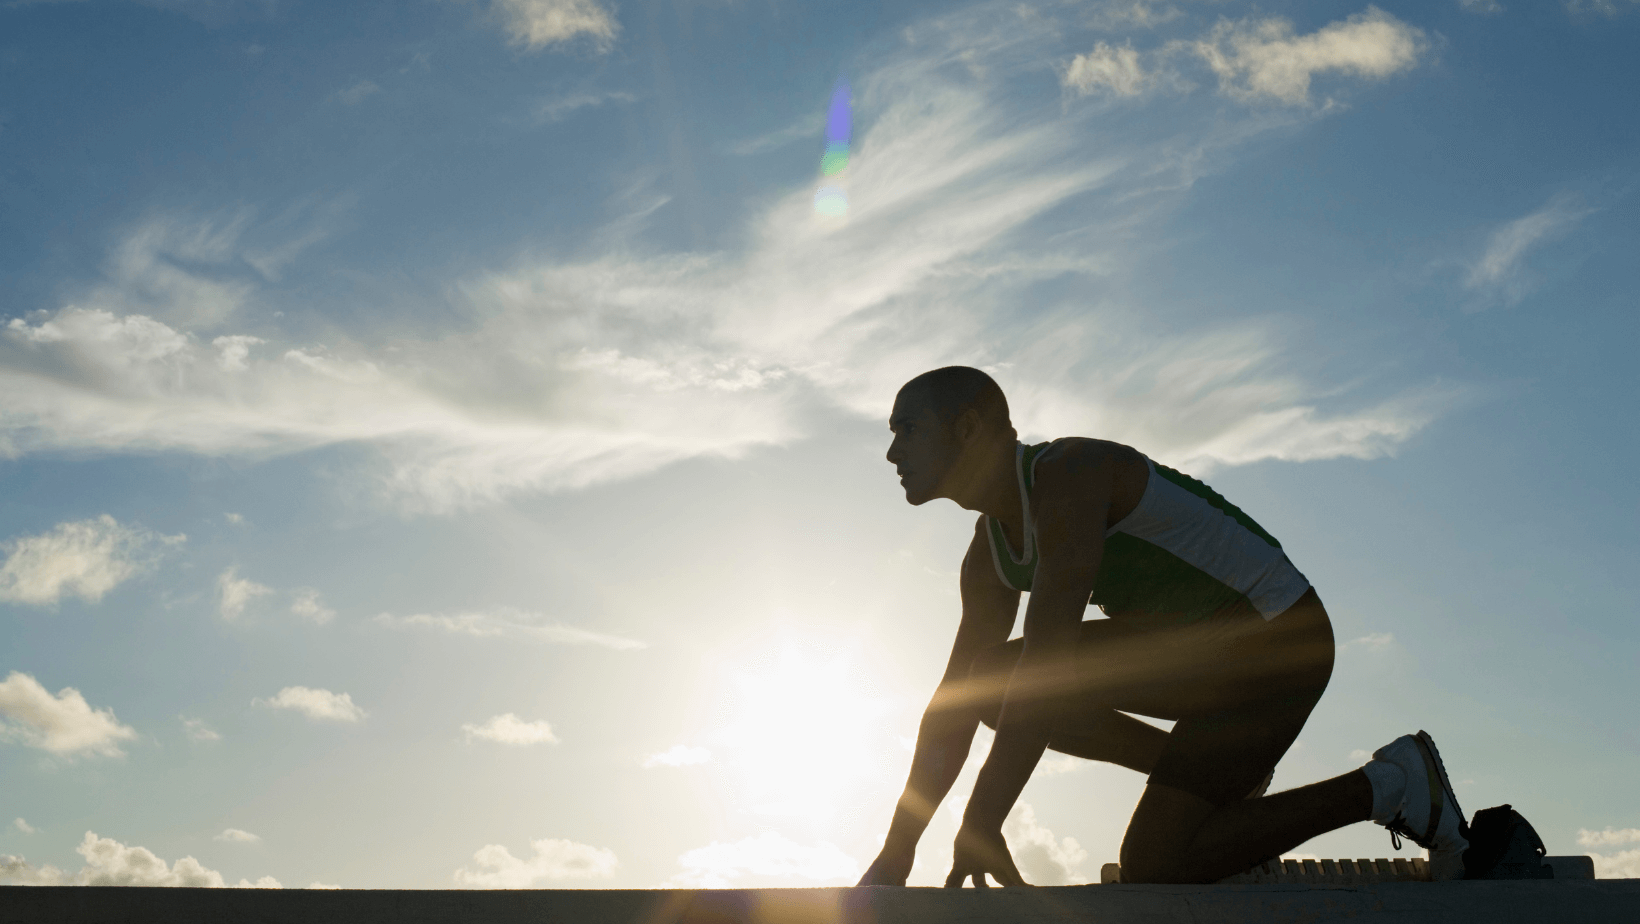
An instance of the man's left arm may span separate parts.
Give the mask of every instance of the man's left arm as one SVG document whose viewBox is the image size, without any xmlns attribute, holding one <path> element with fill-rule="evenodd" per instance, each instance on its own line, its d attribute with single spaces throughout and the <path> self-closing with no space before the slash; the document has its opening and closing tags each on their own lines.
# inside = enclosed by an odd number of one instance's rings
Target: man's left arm
<svg viewBox="0 0 1640 924">
<path fill-rule="evenodd" d="M 1074 657 L 1082 619 L 1100 567 L 1112 488 L 1114 461 L 1108 453 L 1092 447 L 1065 447 L 1070 450 L 1043 457 L 1037 465 L 1033 510 L 1039 559 L 1024 623 L 1024 649 L 1010 680 L 992 747 L 977 780 L 956 841 L 953 867 L 945 885 L 960 886 L 964 878 L 972 877 L 976 886 L 984 885 L 983 874 L 989 873 L 1003 885 L 1023 885 L 1000 832 L 1003 823 L 1046 748 L 1059 707 L 1075 685 Z"/>
</svg>

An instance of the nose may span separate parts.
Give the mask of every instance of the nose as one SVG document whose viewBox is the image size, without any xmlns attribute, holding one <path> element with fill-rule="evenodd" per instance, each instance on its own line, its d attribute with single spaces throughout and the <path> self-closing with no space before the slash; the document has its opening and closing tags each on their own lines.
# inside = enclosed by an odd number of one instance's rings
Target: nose
<svg viewBox="0 0 1640 924">
<path fill-rule="evenodd" d="M 903 456 L 899 446 L 899 441 L 896 437 L 891 443 L 885 455 L 888 462 L 897 466 L 899 461 Z"/>
</svg>

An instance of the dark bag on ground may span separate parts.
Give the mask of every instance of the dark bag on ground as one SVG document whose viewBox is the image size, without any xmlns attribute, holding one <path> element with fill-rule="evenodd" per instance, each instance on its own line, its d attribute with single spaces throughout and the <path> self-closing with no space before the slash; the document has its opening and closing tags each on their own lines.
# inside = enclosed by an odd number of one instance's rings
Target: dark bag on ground
<svg viewBox="0 0 1640 924">
<path fill-rule="evenodd" d="M 1508 804 L 1476 812 L 1466 835 L 1471 845 L 1463 855 L 1466 879 L 1550 879 L 1554 877 L 1553 868 L 1543 862 L 1546 852 L 1544 844 L 1529 822 Z"/>
</svg>

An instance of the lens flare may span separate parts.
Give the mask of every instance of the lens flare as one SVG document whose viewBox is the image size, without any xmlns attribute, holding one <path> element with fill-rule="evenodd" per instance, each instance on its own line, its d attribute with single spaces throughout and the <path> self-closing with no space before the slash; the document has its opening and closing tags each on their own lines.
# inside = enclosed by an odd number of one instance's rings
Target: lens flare
<svg viewBox="0 0 1640 924">
<path fill-rule="evenodd" d="M 849 149 L 851 130 L 850 90 L 846 79 L 840 78 L 834 88 L 828 112 L 825 150 L 822 156 L 820 170 L 823 182 L 815 193 L 814 208 L 816 213 L 827 217 L 845 217 L 848 211 L 848 200 L 844 180 L 850 157 Z"/>
</svg>

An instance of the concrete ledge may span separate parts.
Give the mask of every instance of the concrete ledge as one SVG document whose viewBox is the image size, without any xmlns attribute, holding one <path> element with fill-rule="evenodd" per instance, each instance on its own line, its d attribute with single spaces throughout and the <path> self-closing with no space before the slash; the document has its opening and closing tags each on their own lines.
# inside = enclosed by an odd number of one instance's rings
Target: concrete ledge
<svg viewBox="0 0 1640 924">
<path fill-rule="evenodd" d="M 1070 921 L 1146 924 L 1317 922 L 1347 920 L 1364 924 L 1420 922 L 1506 924 L 1543 921 L 1640 922 L 1640 880 L 1387 883 L 1359 887 L 1259 885 L 1169 886 L 1121 885 L 975 890 L 873 888 L 667 891 L 619 890 L 421 891 L 194 889 L 64 887 L 0 887 L 0 924 L 223 924 L 228 921 L 267 924 L 710 924 L 1040 924 Z"/>
</svg>

